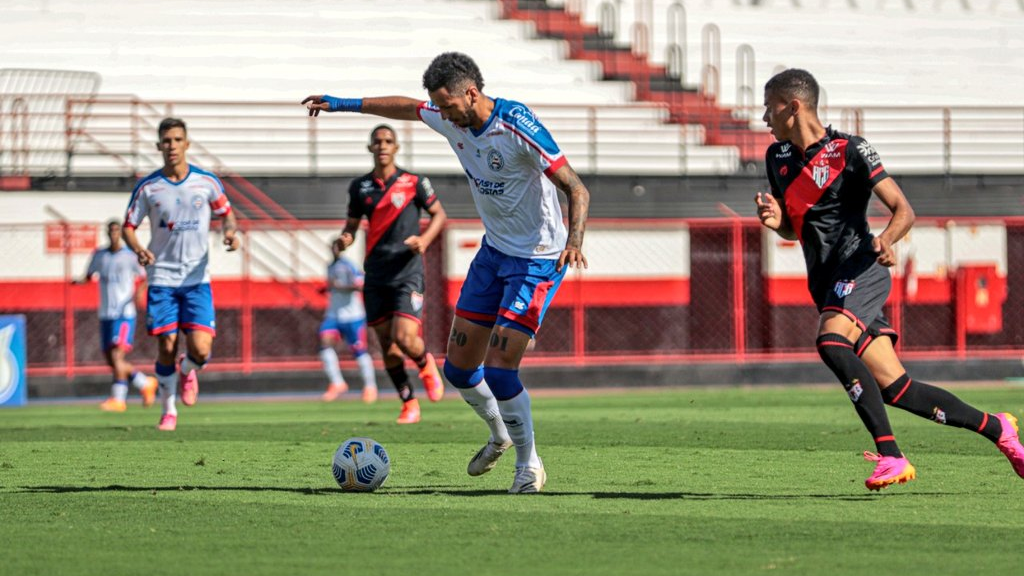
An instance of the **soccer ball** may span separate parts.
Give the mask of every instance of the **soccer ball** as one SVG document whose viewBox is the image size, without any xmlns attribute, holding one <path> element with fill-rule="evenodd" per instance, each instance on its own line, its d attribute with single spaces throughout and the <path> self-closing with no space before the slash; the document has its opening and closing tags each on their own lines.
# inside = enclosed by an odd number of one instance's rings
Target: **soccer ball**
<svg viewBox="0 0 1024 576">
<path fill-rule="evenodd" d="M 373 439 L 356 437 L 346 440 L 338 448 L 333 456 L 332 467 L 333 475 L 339 486 L 345 491 L 368 492 L 373 491 L 381 486 L 387 480 L 390 470 L 390 460 L 385 448 Z"/>
</svg>

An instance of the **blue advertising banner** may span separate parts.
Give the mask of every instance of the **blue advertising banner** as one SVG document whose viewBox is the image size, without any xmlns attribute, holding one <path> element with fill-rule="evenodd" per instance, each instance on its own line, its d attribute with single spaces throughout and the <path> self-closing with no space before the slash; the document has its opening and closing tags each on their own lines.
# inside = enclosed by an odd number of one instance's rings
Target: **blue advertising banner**
<svg viewBox="0 0 1024 576">
<path fill-rule="evenodd" d="M 27 360 L 26 347 L 26 324 L 24 315 L 13 315 L 9 316 L 0 316 L 0 407 L 23 406 L 27 403 L 27 392 L 26 369 Z"/>
</svg>

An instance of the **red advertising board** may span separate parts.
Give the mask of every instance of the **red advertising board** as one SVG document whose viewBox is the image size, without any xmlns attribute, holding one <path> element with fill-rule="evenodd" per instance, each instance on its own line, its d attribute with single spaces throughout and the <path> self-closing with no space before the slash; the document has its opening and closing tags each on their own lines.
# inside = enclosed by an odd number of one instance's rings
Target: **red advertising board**
<svg viewBox="0 0 1024 576">
<path fill-rule="evenodd" d="M 71 252 L 90 252 L 97 247 L 97 225 L 91 224 L 70 224 L 48 223 L 45 228 L 47 253 L 63 253 L 67 247 Z"/>
</svg>

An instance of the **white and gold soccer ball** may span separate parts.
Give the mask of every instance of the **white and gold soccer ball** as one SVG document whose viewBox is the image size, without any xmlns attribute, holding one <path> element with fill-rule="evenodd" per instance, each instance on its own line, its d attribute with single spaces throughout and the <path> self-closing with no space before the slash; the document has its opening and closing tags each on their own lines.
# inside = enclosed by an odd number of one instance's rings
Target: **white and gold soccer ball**
<svg viewBox="0 0 1024 576">
<path fill-rule="evenodd" d="M 382 445 L 370 438 L 357 437 L 346 440 L 337 448 L 332 461 L 332 473 L 339 486 L 345 491 L 364 492 L 371 492 L 380 487 L 388 478 L 390 471 L 390 458 Z"/>
</svg>

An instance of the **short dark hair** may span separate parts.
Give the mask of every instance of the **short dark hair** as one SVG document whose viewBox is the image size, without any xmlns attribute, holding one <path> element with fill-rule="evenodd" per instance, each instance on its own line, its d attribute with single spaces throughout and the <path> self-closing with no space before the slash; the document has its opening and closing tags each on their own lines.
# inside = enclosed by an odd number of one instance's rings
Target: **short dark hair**
<svg viewBox="0 0 1024 576">
<path fill-rule="evenodd" d="M 115 226 L 122 227 L 122 221 L 118 219 L 111 219 L 106 222 L 106 227 L 109 231 L 110 227 Z"/>
<path fill-rule="evenodd" d="M 435 91 L 441 88 L 446 88 L 450 93 L 471 83 L 480 91 L 485 87 L 481 72 L 475 62 L 468 55 L 457 52 L 446 52 L 435 57 L 423 74 L 423 87 L 428 91 Z"/>
<path fill-rule="evenodd" d="M 185 122 L 179 118 L 167 117 L 160 122 L 158 129 L 158 138 L 162 138 L 163 134 L 169 130 L 175 128 L 180 128 L 187 134 L 187 128 Z"/>
<path fill-rule="evenodd" d="M 781 97 L 787 100 L 798 99 L 812 109 L 817 109 L 820 89 L 816 79 L 808 72 L 802 69 L 790 68 L 776 74 L 765 84 L 765 91 Z"/>
<path fill-rule="evenodd" d="M 371 130 L 369 134 L 370 144 L 372 144 L 374 134 L 379 130 L 385 129 L 390 131 L 394 137 L 397 143 L 397 133 L 394 128 L 390 125 L 386 123 L 381 123 L 376 126 Z"/>
</svg>

